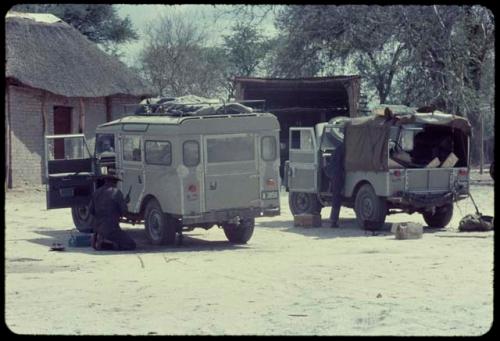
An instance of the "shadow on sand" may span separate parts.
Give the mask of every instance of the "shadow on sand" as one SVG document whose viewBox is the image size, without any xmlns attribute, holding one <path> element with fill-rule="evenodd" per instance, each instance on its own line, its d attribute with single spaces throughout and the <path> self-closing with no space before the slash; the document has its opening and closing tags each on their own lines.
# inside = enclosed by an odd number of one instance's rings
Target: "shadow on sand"
<svg viewBox="0 0 500 341">
<path fill-rule="evenodd" d="M 41 238 L 28 239 L 27 241 L 48 247 L 49 248 L 55 243 L 61 243 L 65 248 L 64 252 L 84 253 L 88 254 L 105 255 L 137 253 L 143 254 L 150 253 L 159 253 L 166 252 L 170 253 L 181 252 L 218 251 L 248 249 L 250 245 L 240 245 L 232 244 L 226 240 L 207 240 L 195 237 L 202 235 L 195 232 L 184 233 L 183 238 L 182 245 L 160 246 L 152 245 L 147 239 L 144 228 L 137 228 L 126 228 L 124 229 L 129 235 L 136 242 L 137 246 L 135 250 L 131 251 L 95 251 L 91 246 L 79 247 L 69 246 L 68 242 L 72 234 L 81 234 L 76 230 L 71 228 L 58 230 L 50 230 L 41 228 L 33 232 L 45 236 Z"/>
<path fill-rule="evenodd" d="M 370 237 L 377 236 L 381 237 L 388 236 L 392 236 L 391 229 L 393 223 L 387 222 L 384 224 L 382 228 L 374 230 L 366 230 L 359 227 L 355 218 L 340 218 L 339 221 L 340 228 L 331 228 L 329 219 L 322 219 L 322 227 L 295 227 L 293 221 L 289 220 L 278 220 L 256 223 L 256 228 L 283 228 L 279 231 L 298 234 L 310 237 L 314 237 L 319 239 L 343 237 Z M 435 229 L 424 226 L 424 233 L 444 232 L 444 229 Z"/>
</svg>

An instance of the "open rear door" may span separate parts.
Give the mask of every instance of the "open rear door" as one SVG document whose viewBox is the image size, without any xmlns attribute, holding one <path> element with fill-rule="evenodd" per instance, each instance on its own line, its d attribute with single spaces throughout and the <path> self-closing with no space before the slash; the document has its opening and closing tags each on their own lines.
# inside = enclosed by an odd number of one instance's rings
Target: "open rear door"
<svg viewBox="0 0 500 341">
<path fill-rule="evenodd" d="M 46 198 L 47 209 L 65 208 L 87 204 L 94 190 L 94 171 L 93 160 L 90 156 L 90 153 L 83 134 L 70 134 L 66 135 L 55 135 L 45 136 L 45 156 Z"/>
<path fill-rule="evenodd" d="M 296 192 L 317 193 L 318 183 L 318 151 L 316 138 L 313 128 L 290 128 L 289 145 L 289 163 L 288 186 L 290 192 Z"/>
</svg>

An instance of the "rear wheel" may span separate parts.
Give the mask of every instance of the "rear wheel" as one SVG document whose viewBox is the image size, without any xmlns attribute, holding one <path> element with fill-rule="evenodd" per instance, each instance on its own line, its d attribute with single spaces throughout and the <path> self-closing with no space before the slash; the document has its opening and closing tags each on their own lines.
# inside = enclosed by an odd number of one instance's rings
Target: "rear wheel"
<svg viewBox="0 0 500 341">
<path fill-rule="evenodd" d="M 225 234 L 227 238 L 231 243 L 238 244 L 245 244 L 252 237 L 254 229 L 255 219 L 253 218 L 246 218 L 238 220 L 240 221 L 236 224 L 232 223 L 227 223 L 222 225 Z"/>
<path fill-rule="evenodd" d="M 386 201 L 381 197 L 377 196 L 373 188 L 370 184 L 364 184 L 358 191 L 356 195 L 354 208 L 358 224 L 361 228 L 370 229 L 378 229 L 382 227 L 385 221 L 387 210 Z"/>
<path fill-rule="evenodd" d="M 430 228 L 442 228 L 446 226 L 451 220 L 453 215 L 453 205 L 454 204 L 450 203 L 443 206 L 435 208 L 434 213 L 430 212 L 426 212 L 422 213 L 424 220 Z"/>
<path fill-rule="evenodd" d="M 85 205 L 73 206 L 71 209 L 73 221 L 76 228 L 79 232 L 86 233 L 93 233 L 93 227 L 94 216 L 90 213 L 89 208 L 89 204 Z"/>
<path fill-rule="evenodd" d="M 291 211 L 293 215 L 304 214 L 304 213 L 309 214 L 319 214 L 322 207 L 316 195 L 311 193 L 297 192 L 289 192 L 289 206 Z"/>
<path fill-rule="evenodd" d="M 157 200 L 153 199 L 147 203 L 145 211 L 145 229 L 148 240 L 154 245 L 169 245 L 174 244 L 177 230 L 177 225 L 173 218 L 163 212 Z"/>
</svg>

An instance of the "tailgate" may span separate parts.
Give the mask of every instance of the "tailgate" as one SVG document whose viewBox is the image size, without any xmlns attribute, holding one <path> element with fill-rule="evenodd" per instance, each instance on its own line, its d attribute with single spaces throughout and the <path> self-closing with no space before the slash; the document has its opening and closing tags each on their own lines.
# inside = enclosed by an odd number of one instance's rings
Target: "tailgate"
<svg viewBox="0 0 500 341">
<path fill-rule="evenodd" d="M 453 168 L 437 169 L 406 169 L 406 183 L 407 185 L 406 190 L 412 192 L 424 192 L 445 191 L 449 191 L 453 182 Z"/>
</svg>

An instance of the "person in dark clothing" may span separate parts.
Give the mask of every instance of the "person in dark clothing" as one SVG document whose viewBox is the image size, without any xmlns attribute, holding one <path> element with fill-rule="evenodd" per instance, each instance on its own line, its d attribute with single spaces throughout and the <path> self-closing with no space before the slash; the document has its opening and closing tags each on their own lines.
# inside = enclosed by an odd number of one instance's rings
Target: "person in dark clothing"
<svg viewBox="0 0 500 341">
<path fill-rule="evenodd" d="M 344 143 L 338 143 L 337 147 L 333 151 L 328 164 L 327 164 L 325 172 L 330 179 L 331 184 L 332 198 L 332 207 L 330 217 L 331 227 L 338 227 L 338 222 L 342 199 L 342 191 L 344 184 L 345 177 L 344 166 L 344 160 L 345 152 Z"/>
<path fill-rule="evenodd" d="M 125 232 L 119 227 L 119 218 L 124 215 L 127 210 L 127 202 L 124 198 L 122 192 L 115 186 L 120 179 L 113 175 L 107 175 L 102 178 L 104 178 L 104 185 L 98 188 L 93 194 L 90 205 L 90 213 L 94 215 L 94 231 L 92 245 L 97 250 L 109 249 L 120 250 L 132 250 L 136 248 L 134 240 Z"/>
</svg>

